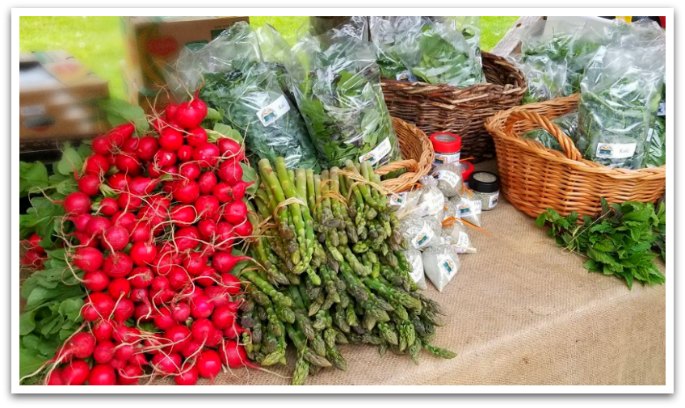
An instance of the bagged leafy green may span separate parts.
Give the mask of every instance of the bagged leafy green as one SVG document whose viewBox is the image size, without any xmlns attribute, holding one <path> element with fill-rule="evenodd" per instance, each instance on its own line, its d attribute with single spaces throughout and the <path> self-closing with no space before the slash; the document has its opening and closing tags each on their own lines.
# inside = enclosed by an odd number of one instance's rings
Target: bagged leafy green
<svg viewBox="0 0 685 408">
<path fill-rule="evenodd" d="M 664 77 L 665 59 L 665 37 L 662 29 L 654 22 L 637 22 L 626 28 L 622 28 L 622 34 L 617 36 L 606 46 L 600 48 L 588 66 L 581 84 L 581 96 L 579 106 L 579 128 L 581 135 L 587 142 L 587 148 L 583 151 L 586 158 L 607 166 L 636 169 L 642 167 L 645 157 L 645 144 L 653 118 L 658 109 Z"/>
<path fill-rule="evenodd" d="M 200 86 L 200 97 L 211 107 L 221 114 L 221 121 L 240 131 L 244 136 L 248 154 L 272 160 L 280 156 L 285 157 L 287 167 L 319 168 L 316 152 L 299 113 L 283 90 L 286 86 L 283 64 L 288 57 L 287 47 L 284 41 L 280 46 L 286 49 L 279 49 L 277 33 L 262 31 L 262 42 L 248 24 L 240 22 L 233 25 L 204 47 L 198 51 L 184 50 L 177 63 L 177 69 L 185 89 L 194 89 Z M 264 44 L 267 52 L 263 53 L 259 46 Z"/>
<path fill-rule="evenodd" d="M 665 118 L 661 116 L 654 117 L 654 119 L 648 131 L 647 142 L 647 146 L 645 154 L 644 167 L 659 167 L 665 165 L 666 156 L 665 145 L 666 141 L 665 122 Z"/>
<path fill-rule="evenodd" d="M 553 121 L 566 135 L 570 137 L 574 144 L 578 145 L 578 131 L 577 127 L 578 121 L 577 111 L 569 114 L 558 117 Z M 562 151 L 561 146 L 554 136 L 553 136 L 544 129 L 535 129 L 524 134 L 523 137 L 529 139 L 535 140 L 541 143 L 544 147 L 555 150 Z"/>
<path fill-rule="evenodd" d="M 377 61 L 383 78 L 416 81 L 415 77 L 409 68 L 417 65 L 421 54 L 418 41 L 414 40 L 420 36 L 422 28 L 427 21 L 419 16 L 371 16 L 369 20 L 371 40 L 377 55 Z"/>
<path fill-rule="evenodd" d="M 357 35 L 358 31 L 342 27 L 327 34 L 325 38 L 305 36 L 292 49 L 295 58 L 288 68 L 293 91 L 299 108 L 309 131 L 312 142 L 328 166 L 343 166 L 347 160 L 368 161 L 375 167 L 400 157 L 396 136 L 392 127 L 391 119 L 385 103 L 380 83 L 380 73 L 371 44 Z"/>
</svg>

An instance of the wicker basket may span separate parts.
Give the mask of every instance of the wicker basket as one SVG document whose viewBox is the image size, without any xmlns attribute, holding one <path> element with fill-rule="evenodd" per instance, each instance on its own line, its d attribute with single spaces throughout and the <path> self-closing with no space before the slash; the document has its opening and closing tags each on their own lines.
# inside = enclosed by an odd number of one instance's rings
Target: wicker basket
<svg viewBox="0 0 685 408">
<path fill-rule="evenodd" d="M 471 157 L 476 162 L 494 157 L 494 149 L 492 140 L 483 126 L 484 121 L 497 112 L 520 104 L 526 89 L 526 82 L 522 72 L 509 61 L 501 57 L 484 52 L 482 56 L 483 68 L 488 83 L 475 85 L 465 88 L 457 88 L 447 85 L 430 85 L 425 83 L 388 80 L 382 81 L 385 100 L 391 115 L 413 123 L 428 134 L 438 131 L 448 131 L 462 135 L 462 157 Z"/>
<path fill-rule="evenodd" d="M 384 180 L 382 183 L 384 187 L 394 192 L 399 192 L 413 188 L 421 177 L 425 175 L 430 171 L 434 157 L 433 147 L 425 133 L 415 126 L 400 119 L 393 117 L 392 120 L 393 126 L 397 136 L 403 160 L 392 162 L 377 169 L 375 172 L 381 176 L 402 169 L 407 169 L 404 173 L 395 178 Z"/>
<path fill-rule="evenodd" d="M 571 140 L 550 120 L 577 110 L 579 98 L 577 94 L 571 96 L 509 109 L 498 113 L 488 120 L 485 126 L 494 138 L 502 192 L 509 202 L 517 208 L 530 216 L 536 217 L 550 207 L 565 216 L 574 211 L 582 215 L 595 215 L 601 210 L 600 198 L 604 197 L 610 202 L 638 201 L 643 202 L 654 202 L 662 196 L 665 190 L 665 167 L 647 168 L 636 170 L 610 168 L 584 159 Z M 543 128 L 558 140 L 564 152 L 544 148 L 539 142 L 522 138 L 521 134 L 536 128 Z"/>
</svg>

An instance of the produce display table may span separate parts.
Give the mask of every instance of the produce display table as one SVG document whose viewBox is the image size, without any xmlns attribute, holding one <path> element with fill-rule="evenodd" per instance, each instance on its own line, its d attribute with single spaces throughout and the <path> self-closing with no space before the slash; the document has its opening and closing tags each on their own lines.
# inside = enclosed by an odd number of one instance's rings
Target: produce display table
<svg viewBox="0 0 685 408">
<path fill-rule="evenodd" d="M 495 209 L 483 214 L 482 225 L 487 233 L 472 231 L 471 238 L 479 253 L 461 256 L 461 269 L 441 294 L 429 284 L 427 295 L 441 303 L 445 313 L 443 327 L 438 328 L 434 344 L 454 350 L 459 355 L 451 360 L 439 360 L 424 352 L 417 366 L 406 356 L 396 356 L 389 351 L 381 358 L 376 348 L 368 346 L 340 346 L 348 362 L 348 371 L 327 369 L 308 379 L 308 384 L 329 385 L 381 384 L 386 385 L 475 384 L 537 384 L 610 385 L 635 384 L 656 385 L 665 383 L 665 286 L 644 287 L 637 283 L 630 291 L 622 280 L 588 272 L 582 266 L 582 258 L 564 251 L 526 216 L 503 200 Z M 248 372 L 237 370 L 230 374 L 220 374 L 216 384 L 288 384 L 288 379 L 252 370 Z M 287 375 L 288 371 L 275 368 L 276 372 Z"/>
</svg>

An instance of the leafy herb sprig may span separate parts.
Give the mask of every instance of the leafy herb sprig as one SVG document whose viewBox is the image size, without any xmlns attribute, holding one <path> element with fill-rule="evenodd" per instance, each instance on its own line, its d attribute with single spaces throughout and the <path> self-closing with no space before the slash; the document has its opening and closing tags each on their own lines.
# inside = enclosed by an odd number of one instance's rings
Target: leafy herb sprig
<svg viewBox="0 0 685 408">
<path fill-rule="evenodd" d="M 631 289 L 634 281 L 650 285 L 664 283 L 665 278 L 653 260 L 657 255 L 653 250 L 654 246 L 660 250 L 663 259 L 665 255 L 664 239 L 665 235 L 665 208 L 662 202 L 657 209 L 650 203 L 629 202 L 610 204 L 602 198 L 602 212 L 596 217 L 584 216 L 579 224 L 579 215 L 574 212 L 565 217 L 552 209 L 548 209 L 537 218 L 536 223 L 539 227 L 549 226 L 548 234 L 556 239 L 558 245 L 570 251 L 587 257 L 584 267 L 590 271 L 616 276 L 625 280 L 628 287 Z"/>
</svg>

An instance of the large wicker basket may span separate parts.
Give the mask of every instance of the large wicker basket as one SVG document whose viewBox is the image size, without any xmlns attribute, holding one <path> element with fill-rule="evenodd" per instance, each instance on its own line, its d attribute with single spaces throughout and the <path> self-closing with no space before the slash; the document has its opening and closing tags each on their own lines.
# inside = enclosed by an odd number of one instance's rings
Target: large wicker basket
<svg viewBox="0 0 685 408">
<path fill-rule="evenodd" d="M 403 160 L 401 160 L 389 163 L 377 169 L 376 173 L 382 176 L 392 172 L 404 169 L 404 173 L 395 178 L 386 179 L 382 183 L 384 187 L 394 192 L 399 192 L 413 188 L 421 177 L 425 175 L 430 171 L 434 157 L 434 152 L 430 141 L 424 132 L 415 126 L 400 119 L 393 117 L 392 120 L 393 126 L 397 136 Z"/>
<path fill-rule="evenodd" d="M 575 111 L 579 100 L 578 94 L 543 102 L 530 104 L 500 112 L 488 120 L 485 125 L 495 141 L 501 189 L 508 201 L 517 208 L 530 216 L 536 216 L 551 207 L 565 216 L 574 211 L 582 215 L 595 215 L 601 211 L 600 198 L 604 197 L 610 202 L 638 201 L 643 202 L 656 202 L 665 192 L 665 167 L 647 168 L 636 170 L 610 168 L 584 159 L 570 138 L 550 120 Z M 521 138 L 522 133 L 541 127 L 555 137 L 563 148 L 563 152 L 544 148 L 538 141 Z"/>
<path fill-rule="evenodd" d="M 526 89 L 526 82 L 523 74 L 513 63 L 501 57 L 486 52 L 482 53 L 483 70 L 488 82 L 464 88 L 457 88 L 447 85 L 431 85 L 419 82 L 412 82 L 389 80 L 383 80 L 382 85 L 386 103 L 391 115 L 415 124 L 427 134 L 437 131 L 448 131 L 462 135 L 462 157 L 471 157 L 476 162 L 494 157 L 494 149 L 492 140 L 483 126 L 485 120 L 497 112 L 520 104 Z"/>
</svg>

